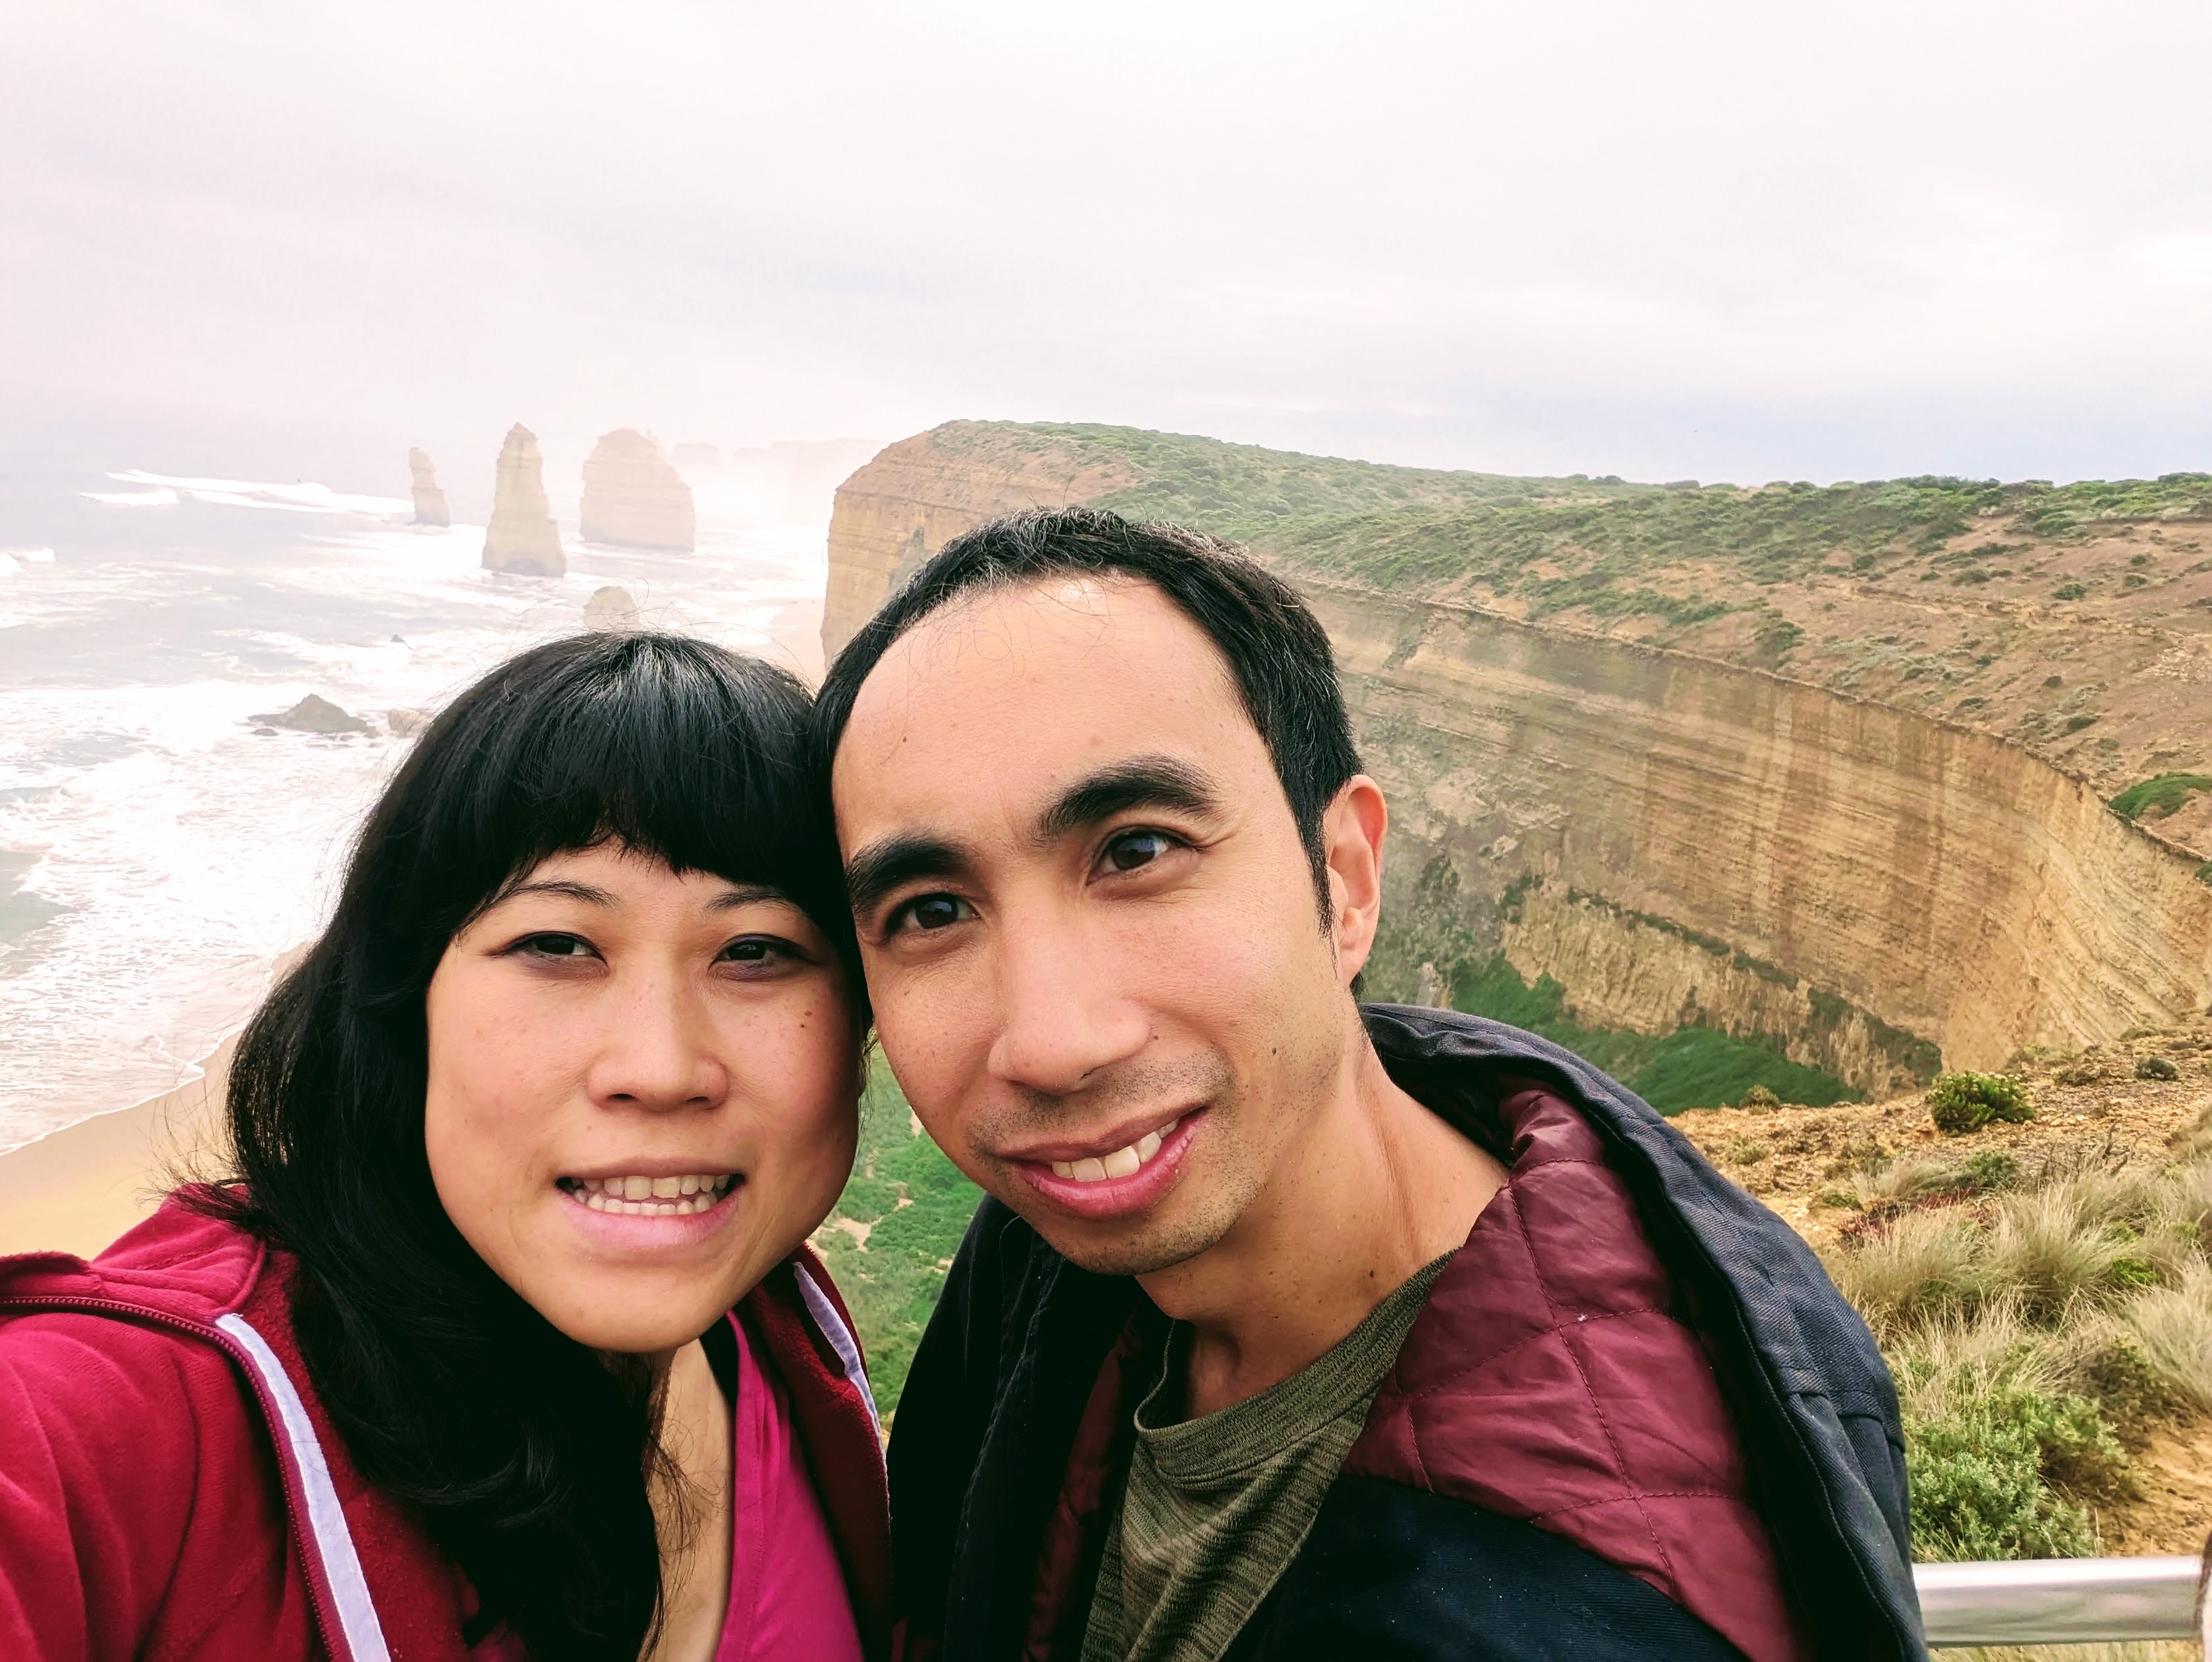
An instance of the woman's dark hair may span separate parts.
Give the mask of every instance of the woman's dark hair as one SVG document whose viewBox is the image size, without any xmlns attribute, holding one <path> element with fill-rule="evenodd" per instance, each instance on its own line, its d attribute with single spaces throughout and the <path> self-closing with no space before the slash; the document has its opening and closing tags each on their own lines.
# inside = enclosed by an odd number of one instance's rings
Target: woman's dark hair
<svg viewBox="0 0 2212 1662">
<path fill-rule="evenodd" d="M 1122 576 L 1153 585 L 1206 635 L 1225 658 L 1245 709 L 1267 746 L 1309 858 L 1326 927 L 1330 905 L 1322 819 L 1338 791 L 1360 770 L 1330 644 L 1322 625 L 1293 589 L 1235 547 L 1205 533 L 1168 524 L 1133 522 L 1104 509 L 1065 508 L 1007 514 L 960 534 L 923 563 L 840 651 L 822 686 L 814 713 L 818 746 L 826 767 L 833 758 L 861 685 L 890 646 L 927 616 L 969 594 L 1069 575 Z"/>
<path fill-rule="evenodd" d="M 618 843 L 684 871 L 771 886 L 802 908 L 836 945 L 856 1001 L 864 998 L 825 794 L 807 766 L 808 694 L 788 673 L 693 639 L 643 632 L 562 639 L 520 654 L 469 688 L 429 726 L 365 822 L 330 926 L 250 1022 L 230 1068 L 228 1104 L 237 1182 L 200 1191 L 200 1202 L 297 1257 L 291 1300 L 299 1345 L 313 1385 L 363 1477 L 416 1511 L 480 1596 L 471 1641 L 505 1622 L 536 1659 L 635 1657 L 659 1619 L 662 1588 L 647 1470 L 659 1459 L 642 1367 L 623 1371 L 558 1331 L 486 1266 L 451 1222 L 434 1190 L 425 1151 L 426 991 L 449 941 L 507 886 L 550 855 Z"/>
</svg>

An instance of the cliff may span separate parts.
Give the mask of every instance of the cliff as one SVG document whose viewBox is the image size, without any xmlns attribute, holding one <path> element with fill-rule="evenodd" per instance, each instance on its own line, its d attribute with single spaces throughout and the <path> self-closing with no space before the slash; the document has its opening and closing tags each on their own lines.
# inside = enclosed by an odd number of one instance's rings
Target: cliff
<svg viewBox="0 0 2212 1662">
<path fill-rule="evenodd" d="M 444 493 L 436 483 L 433 465 L 425 453 L 418 447 L 409 450 L 409 461 L 412 486 L 414 524 L 443 527 L 451 526 L 450 514 Z"/>
<path fill-rule="evenodd" d="M 696 512 L 691 490 L 653 439 L 634 429 L 623 429 L 602 435 L 584 465 L 580 519 L 585 540 L 623 546 L 689 552 L 696 546 Z"/>
<path fill-rule="evenodd" d="M 1556 985 L 1577 1022 L 1656 1036 L 1697 1026 L 1750 1042 L 1875 1093 L 1904 1087 L 1936 1065 L 1994 1067 L 2026 1045 L 2078 1046 L 2195 1013 L 2212 996 L 2212 862 L 2184 845 L 2196 798 L 2152 831 L 2123 819 L 2103 800 L 2111 776 L 2212 762 L 2212 606 L 2196 607 L 2197 521 L 2057 523 L 2069 497 L 2045 488 L 1960 486 L 2005 512 L 1929 518 L 1920 487 L 1856 486 L 1848 513 L 1784 486 L 1758 492 L 1404 471 L 1117 429 L 957 424 L 893 445 L 840 489 L 831 528 L 823 645 L 833 653 L 908 570 L 959 530 L 1017 507 L 1086 502 L 1199 525 L 1238 539 L 1302 587 L 1335 641 L 1363 753 L 1395 808 L 1388 930 L 1370 978 L 1381 996 L 1414 996 L 1422 964 L 1462 989 L 1501 962 L 1528 983 Z M 2141 617 L 2124 567 L 2106 609 L 1991 602 L 1981 584 L 1924 584 L 1920 570 L 2085 569 L 2095 547 L 2155 536 L 2168 547 L 2165 608 Z M 1877 628 L 1870 655 L 1827 649 Z M 2056 719 L 2071 678 L 2095 691 Z M 2039 551 L 2019 547 L 2029 514 L 2045 523 Z M 1972 642 L 1972 655 L 1925 644 L 1949 636 Z"/>
<path fill-rule="evenodd" d="M 533 433 L 518 423 L 507 435 L 498 460 L 492 514 L 488 525 L 482 563 L 485 569 L 528 575 L 562 575 L 566 568 L 558 532 L 550 514 L 543 480 L 543 463 Z"/>
</svg>

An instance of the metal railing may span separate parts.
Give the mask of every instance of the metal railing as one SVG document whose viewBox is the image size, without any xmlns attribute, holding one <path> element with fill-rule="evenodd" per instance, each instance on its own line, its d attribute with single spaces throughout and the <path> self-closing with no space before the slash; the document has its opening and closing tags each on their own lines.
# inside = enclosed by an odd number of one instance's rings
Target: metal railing
<svg viewBox="0 0 2212 1662">
<path fill-rule="evenodd" d="M 2194 1639 L 2212 1661 L 2204 1588 L 2212 1563 L 2212 1540 L 2203 1557 L 2129 1557 L 1917 1565 L 1914 1572 L 1930 1647 Z"/>
</svg>

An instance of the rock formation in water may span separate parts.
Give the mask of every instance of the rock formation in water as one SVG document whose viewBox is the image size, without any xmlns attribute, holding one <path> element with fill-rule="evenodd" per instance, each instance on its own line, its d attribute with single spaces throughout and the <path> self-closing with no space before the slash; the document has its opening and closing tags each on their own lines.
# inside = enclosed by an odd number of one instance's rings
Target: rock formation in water
<svg viewBox="0 0 2212 1662">
<path fill-rule="evenodd" d="M 543 464 L 534 435 L 519 423 L 507 435 L 498 461 L 492 514 L 487 530 L 482 563 L 485 569 L 526 575 L 562 575 L 566 569 L 559 534 L 550 514 L 543 479 Z"/>
<path fill-rule="evenodd" d="M 1382 997 L 1449 996 L 1453 971 L 1502 959 L 1530 986 L 1549 979 L 1577 1022 L 1656 1035 L 1697 1025 L 1765 1045 L 1875 1093 L 1905 1088 L 1936 1065 L 1996 1068 L 2024 1046 L 2081 1047 L 2204 1008 L 2212 983 L 2212 848 L 2179 846 L 2190 821 L 2134 825 L 2108 807 L 2094 767 L 2129 776 L 2197 764 L 2212 715 L 2212 551 L 2184 514 L 2032 544 L 2039 515 L 2068 509 L 2044 487 L 1995 487 L 1940 539 L 1920 520 L 1854 553 L 1813 486 L 1715 495 L 1595 480 L 1514 480 L 1341 463 L 1158 435 L 961 423 L 892 445 L 839 488 L 830 530 L 823 646 L 832 656 L 881 601 L 947 539 L 999 513 L 1146 493 L 1146 512 L 1200 525 L 1231 511 L 1256 557 L 1297 585 L 1334 641 L 1362 757 L 1393 804 L 1385 931 L 1368 977 Z M 1800 564 L 1737 583 L 1726 563 L 1778 551 Z M 1570 528 L 1535 542 L 1547 498 Z M 1616 496 L 1624 507 L 1618 532 L 1598 512 Z M 2035 599 L 1990 598 L 2032 580 Z M 1669 565 L 1633 566 L 1656 544 Z"/>
<path fill-rule="evenodd" d="M 369 733 L 368 724 L 332 703 L 310 692 L 286 712 L 252 715 L 247 719 L 267 727 L 325 734 Z"/>
<path fill-rule="evenodd" d="M 640 624 L 640 612 L 635 602 L 627 591 L 618 586 L 605 586 L 594 591 L 586 602 L 582 614 L 586 629 L 605 631 L 617 631 L 637 629 Z"/>
<path fill-rule="evenodd" d="M 387 728 L 394 737 L 404 738 L 414 736 L 427 729 L 434 719 L 434 712 L 397 706 L 386 711 Z"/>
<path fill-rule="evenodd" d="M 623 546 L 690 552 L 696 544 L 696 512 L 691 490 L 652 438 L 634 429 L 623 428 L 602 435 L 584 466 L 580 516 L 582 534 L 586 541 Z"/>
<path fill-rule="evenodd" d="M 409 451 L 409 463 L 412 482 L 413 523 L 440 527 L 450 527 L 450 513 L 443 490 L 437 485 L 432 462 L 423 451 L 416 447 Z"/>
</svg>

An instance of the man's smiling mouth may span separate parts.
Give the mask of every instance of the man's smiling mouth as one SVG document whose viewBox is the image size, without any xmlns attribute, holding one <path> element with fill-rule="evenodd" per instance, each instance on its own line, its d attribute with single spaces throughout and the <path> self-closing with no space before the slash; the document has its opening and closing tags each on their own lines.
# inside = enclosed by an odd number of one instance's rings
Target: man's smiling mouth
<svg viewBox="0 0 2212 1662">
<path fill-rule="evenodd" d="M 561 1178 L 556 1186 L 594 1211 L 634 1216 L 681 1216 L 708 1212 L 733 1190 L 739 1181 L 738 1174 L 724 1172 L 656 1177 L 634 1174 L 593 1178 Z"/>
<path fill-rule="evenodd" d="M 1132 1176 L 1157 1156 L 1165 1138 L 1172 1135 L 1181 1122 L 1177 1118 L 1133 1142 L 1100 1157 L 1088 1157 L 1072 1161 L 1054 1161 L 1049 1163 L 1054 1176 L 1083 1183 L 1100 1182 Z"/>
</svg>

